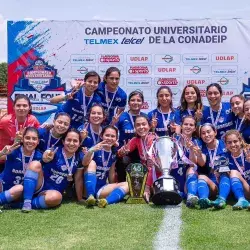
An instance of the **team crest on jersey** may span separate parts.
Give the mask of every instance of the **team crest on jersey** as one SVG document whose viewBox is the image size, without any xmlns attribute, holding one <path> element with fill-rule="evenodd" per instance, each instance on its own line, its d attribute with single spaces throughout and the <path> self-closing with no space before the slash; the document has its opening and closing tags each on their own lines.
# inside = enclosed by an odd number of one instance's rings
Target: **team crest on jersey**
<svg viewBox="0 0 250 250">
<path fill-rule="evenodd" d="M 230 114 L 231 113 L 231 109 L 227 110 L 226 109 L 226 114 Z"/>
<path fill-rule="evenodd" d="M 220 123 L 223 123 L 224 121 L 224 117 L 220 117 L 219 120 Z"/>
<path fill-rule="evenodd" d="M 61 167 L 62 171 L 66 171 L 67 170 L 67 166 L 66 165 L 62 165 Z"/>
<path fill-rule="evenodd" d="M 121 98 L 119 97 L 118 97 L 114 99 L 118 102 L 121 102 Z"/>
</svg>

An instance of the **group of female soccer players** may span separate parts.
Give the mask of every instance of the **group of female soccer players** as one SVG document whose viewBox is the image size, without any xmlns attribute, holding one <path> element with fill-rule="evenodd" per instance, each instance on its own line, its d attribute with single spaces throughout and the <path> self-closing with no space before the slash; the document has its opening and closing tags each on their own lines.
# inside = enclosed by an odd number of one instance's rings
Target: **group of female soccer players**
<svg viewBox="0 0 250 250">
<path fill-rule="evenodd" d="M 146 201 L 150 201 L 154 181 L 162 175 L 162 170 L 155 165 L 149 152 L 156 138 L 167 135 L 171 137 L 178 146 L 173 161 L 170 174 L 178 181 L 180 193 L 185 200 L 188 207 L 194 207 L 198 204 L 202 208 L 214 207 L 219 208 L 225 208 L 228 197 L 231 191 L 237 200 L 232 209 L 249 208 L 250 190 L 250 149 L 247 143 L 250 143 L 250 100 L 245 100 L 243 96 L 237 94 L 231 98 L 230 103 L 222 102 L 222 90 L 220 84 L 214 83 L 207 86 L 206 94 L 210 106 L 203 106 L 199 89 L 194 85 L 188 85 L 184 87 L 178 108 L 173 108 L 172 91 L 168 86 L 162 86 L 156 91 L 157 107 L 147 114 L 141 112 L 144 99 L 143 92 L 139 90 L 132 91 L 128 97 L 128 111 L 124 111 L 127 103 L 127 94 L 119 87 L 120 73 L 118 68 L 112 67 L 107 70 L 102 83 L 99 75 L 93 71 L 86 74 L 83 84 L 78 84 L 64 96 L 57 96 L 51 99 L 51 103 L 57 103 L 65 101 L 56 114 L 52 124 L 45 124 L 41 126 L 37 120 L 31 113 L 31 103 L 25 95 L 18 95 L 14 102 L 14 113 L 0 117 L 0 206 L 7 205 L 14 208 L 21 207 L 23 212 L 29 212 L 33 208 L 38 209 L 58 206 L 62 202 L 63 194 L 69 185 L 74 188 L 78 202 L 90 206 L 97 205 L 102 208 L 122 200 L 129 192 L 125 169 L 129 163 L 141 162 L 149 169 L 144 194 Z"/>
</svg>

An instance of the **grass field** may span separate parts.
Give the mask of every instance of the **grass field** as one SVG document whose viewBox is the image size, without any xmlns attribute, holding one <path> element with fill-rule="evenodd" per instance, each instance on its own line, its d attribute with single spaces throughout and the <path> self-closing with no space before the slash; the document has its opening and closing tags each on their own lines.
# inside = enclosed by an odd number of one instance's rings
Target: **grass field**
<svg viewBox="0 0 250 250">
<path fill-rule="evenodd" d="M 57 209 L 49 210 L 35 210 L 28 214 L 21 213 L 20 210 L 4 210 L 0 215 L 0 249 L 152 249 L 153 240 L 158 230 L 160 224 L 163 218 L 164 209 L 154 207 L 150 205 L 127 205 L 123 203 L 109 206 L 104 209 L 97 208 L 89 209 L 74 203 L 66 203 Z"/>
<path fill-rule="evenodd" d="M 245 250 L 250 248 L 250 239 L 249 235 L 250 231 L 250 212 L 245 210 L 239 211 L 232 211 L 232 207 L 228 206 L 223 210 L 217 210 L 209 209 L 205 210 L 189 209 L 183 206 L 182 213 L 182 220 L 183 222 L 182 226 L 181 243 L 182 249 L 235 249 L 233 250 L 240 249 Z"/>
</svg>

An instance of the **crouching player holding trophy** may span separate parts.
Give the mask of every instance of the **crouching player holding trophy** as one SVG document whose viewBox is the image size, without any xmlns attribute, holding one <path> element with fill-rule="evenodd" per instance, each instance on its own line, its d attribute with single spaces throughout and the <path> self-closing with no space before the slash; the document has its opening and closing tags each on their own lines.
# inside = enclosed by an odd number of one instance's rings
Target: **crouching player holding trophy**
<svg viewBox="0 0 250 250">
<path fill-rule="evenodd" d="M 145 178 L 142 178 L 143 181 L 140 190 L 140 194 L 143 189 L 145 184 L 144 196 L 145 200 L 149 202 L 151 191 L 153 187 L 153 183 L 155 182 L 154 189 L 153 201 L 156 205 L 177 204 L 181 202 L 181 197 L 178 193 L 178 187 L 177 183 L 174 178 L 169 175 L 170 168 L 172 160 L 174 144 L 169 137 L 164 137 L 160 138 L 154 133 L 149 133 L 150 125 L 147 116 L 143 115 L 136 116 L 135 125 L 136 136 L 126 143 L 124 145 L 118 152 L 118 156 L 123 156 L 130 152 L 134 151 L 137 148 L 140 156 L 141 164 L 145 166 L 148 170 L 148 174 L 145 182 Z M 134 172 L 136 166 L 130 165 L 127 171 L 131 181 L 130 192 L 136 189 L 135 187 L 138 183 L 132 179 L 133 176 L 129 173 Z M 140 170 L 145 169 L 140 166 Z M 142 174 L 143 171 L 138 171 Z"/>
</svg>

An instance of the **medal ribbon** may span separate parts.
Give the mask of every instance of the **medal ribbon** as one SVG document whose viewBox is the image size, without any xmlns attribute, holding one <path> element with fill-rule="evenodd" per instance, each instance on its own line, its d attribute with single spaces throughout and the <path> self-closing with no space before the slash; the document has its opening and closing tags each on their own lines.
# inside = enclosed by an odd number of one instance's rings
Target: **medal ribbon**
<svg viewBox="0 0 250 250">
<path fill-rule="evenodd" d="M 83 95 L 82 93 L 83 99 L 83 107 L 84 117 L 86 117 L 88 107 L 90 104 L 93 98 L 94 93 L 91 95 L 89 101 L 87 105 L 86 106 L 86 101 L 85 97 L 86 99 L 85 88 L 84 86 L 82 89 L 82 91 Z"/>
<path fill-rule="evenodd" d="M 212 113 L 212 109 L 210 106 L 210 115 L 212 123 L 216 129 L 218 121 L 219 120 L 222 108 L 222 104 L 220 102 L 220 107 L 216 116 L 216 118 L 214 121 L 213 111 Z"/>
<path fill-rule="evenodd" d="M 27 165 L 25 162 L 25 157 L 23 149 L 23 145 L 21 148 L 22 162 L 23 172 L 25 173 L 27 169 L 27 167 L 30 163 L 31 162 L 32 162 L 35 152 L 35 151 L 34 149 L 29 159 L 29 161 Z"/>
<path fill-rule="evenodd" d="M 240 130 L 242 125 L 245 119 L 245 116 L 242 117 L 244 118 L 242 118 L 240 123 L 238 127 L 238 123 L 239 119 L 236 120 L 236 128 L 239 132 Z"/>
<path fill-rule="evenodd" d="M 16 132 L 19 131 L 19 125 L 17 119 L 15 119 L 15 124 Z M 27 119 L 28 118 L 26 118 L 23 124 L 23 126 L 24 128 L 27 120 Z"/>
<path fill-rule="evenodd" d="M 93 141 L 94 141 L 94 145 L 97 145 L 95 144 L 99 143 L 100 139 L 100 137 L 99 137 L 102 130 L 100 126 L 99 131 L 99 132 L 97 140 L 96 139 L 95 133 L 96 134 L 93 130 L 91 123 L 90 125 L 90 130 Z"/>
<path fill-rule="evenodd" d="M 109 110 L 114 100 L 115 96 L 117 92 L 117 89 L 113 94 L 113 96 L 111 101 L 109 103 L 108 92 L 106 85 L 105 86 L 105 98 L 107 105 L 107 110 L 109 113 Z M 111 91 L 110 93 L 112 93 Z"/>
<path fill-rule="evenodd" d="M 49 133 L 49 136 L 47 144 L 47 148 L 45 149 L 47 149 L 51 148 L 50 146 L 52 134 L 51 130 Z M 62 138 L 57 139 L 57 140 L 52 146 L 52 149 L 60 140 Z"/>
<path fill-rule="evenodd" d="M 243 170 L 240 166 L 241 165 L 237 162 L 236 158 L 237 158 L 239 157 L 234 157 L 231 155 L 234 161 L 234 162 L 242 176 L 245 176 L 245 174 Z M 244 163 L 244 156 L 243 151 L 240 155 L 242 163 L 243 165 Z"/>
<path fill-rule="evenodd" d="M 207 147 L 208 151 L 210 160 L 210 166 L 213 170 L 214 168 L 214 163 L 216 156 L 219 144 L 219 141 L 217 140 L 215 149 L 214 150 L 214 154 L 212 154 L 212 150 L 211 150 L 208 148 Z"/>
<path fill-rule="evenodd" d="M 75 153 L 74 153 L 70 166 L 68 160 L 68 159 L 65 153 L 64 149 L 62 149 L 62 152 L 65 162 L 68 172 L 68 175 L 72 175 L 72 171 L 75 159 Z"/>
<path fill-rule="evenodd" d="M 108 164 L 112 153 L 112 151 L 110 151 L 108 157 L 107 161 L 105 161 L 104 150 L 101 151 L 102 155 L 102 162 L 104 167 L 107 167 Z"/>
<path fill-rule="evenodd" d="M 162 119 L 164 126 L 165 131 L 167 131 L 167 125 L 169 124 L 171 109 L 167 114 L 166 112 L 167 116 L 167 121 L 161 109 L 160 107 L 159 110 L 160 114 L 161 112 Z"/>
</svg>

